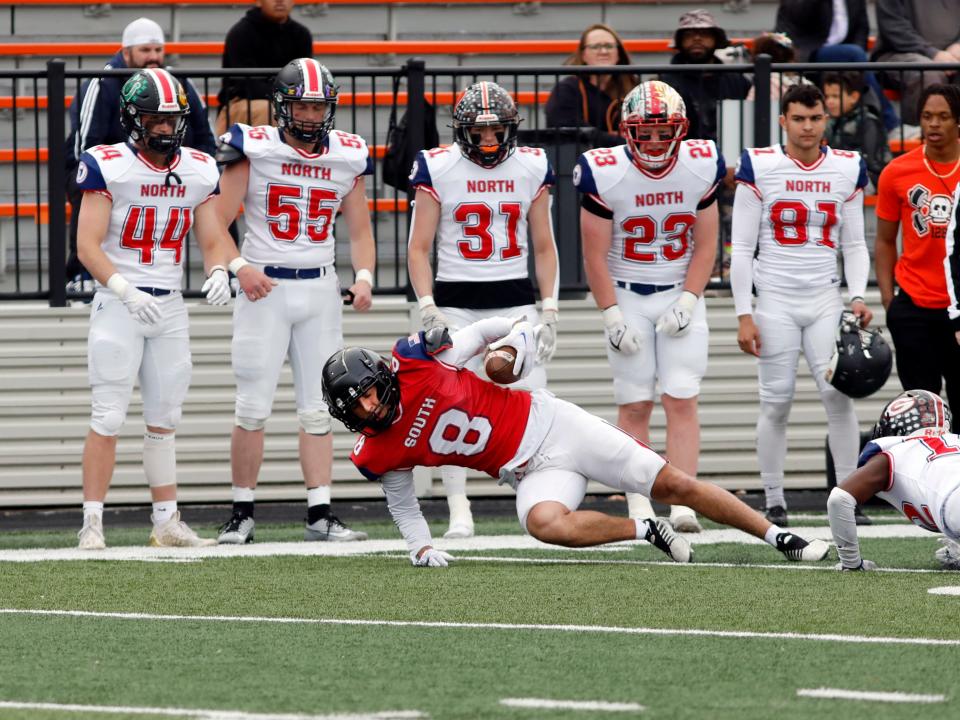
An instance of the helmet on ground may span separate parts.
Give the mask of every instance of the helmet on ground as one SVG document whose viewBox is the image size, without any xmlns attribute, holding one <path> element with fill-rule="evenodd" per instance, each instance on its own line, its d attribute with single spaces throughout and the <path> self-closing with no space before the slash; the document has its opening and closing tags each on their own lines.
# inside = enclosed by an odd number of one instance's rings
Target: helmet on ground
<svg viewBox="0 0 960 720">
<path fill-rule="evenodd" d="M 676 90 L 662 81 L 648 81 L 640 84 L 628 93 L 622 104 L 621 113 L 620 134 L 624 137 L 636 163 L 647 170 L 659 170 L 669 165 L 678 154 L 681 142 L 689 128 L 684 101 Z M 664 138 L 655 130 L 667 130 Z"/>
<path fill-rule="evenodd" d="M 873 438 L 897 436 L 905 436 L 917 434 L 936 436 L 951 431 L 952 414 L 948 405 L 935 393 L 925 390 L 909 390 L 900 394 L 885 406 L 873 431 Z"/>
<path fill-rule="evenodd" d="M 163 68 L 144 68 L 133 74 L 122 86 L 120 97 L 121 126 L 133 143 L 141 142 L 149 149 L 172 156 L 182 144 L 186 131 L 189 105 L 186 93 L 181 83 Z M 150 131 L 143 116 L 167 116 L 177 118 L 172 134 L 160 134 Z"/>
<path fill-rule="evenodd" d="M 500 164 L 510 156 L 516 147 L 518 127 L 521 120 L 513 99 L 507 91 L 495 82 L 483 81 L 474 84 L 467 88 L 457 103 L 453 113 L 454 137 L 464 156 L 479 165 L 490 168 Z M 493 127 L 495 131 L 495 143 L 483 142 L 482 127 Z"/>
<path fill-rule="evenodd" d="M 367 435 L 374 435 L 390 426 L 395 418 L 399 407 L 400 389 L 398 378 L 386 360 L 371 350 L 355 347 L 338 351 L 329 358 L 322 369 L 323 396 L 331 416 L 343 423 L 349 430 Z M 359 417 L 354 411 L 363 395 L 372 387 L 376 388 L 380 406 L 366 418 Z"/>
<path fill-rule="evenodd" d="M 843 311 L 837 330 L 835 350 L 826 373 L 826 380 L 839 391 L 852 398 L 864 398 L 874 393 L 882 387 L 891 373 L 893 360 L 890 347 L 879 332 L 865 328 L 861 328 L 857 318 L 852 312 Z"/>
<path fill-rule="evenodd" d="M 312 58 L 294 59 L 281 69 L 274 81 L 273 92 L 273 106 L 278 126 L 284 132 L 304 142 L 321 143 L 333 128 L 338 98 L 338 88 L 330 71 L 324 66 Z M 321 120 L 294 120 L 292 105 L 294 102 L 313 103 L 325 103 L 325 112 Z"/>
</svg>

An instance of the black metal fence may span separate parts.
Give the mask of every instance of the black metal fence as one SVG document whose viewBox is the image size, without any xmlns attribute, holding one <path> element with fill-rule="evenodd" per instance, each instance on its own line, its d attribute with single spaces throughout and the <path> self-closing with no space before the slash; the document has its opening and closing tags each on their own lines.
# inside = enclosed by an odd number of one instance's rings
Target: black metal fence
<svg viewBox="0 0 960 720">
<path fill-rule="evenodd" d="M 645 81 L 663 73 L 735 73 L 752 75 L 755 96 L 752 105 L 741 101 L 718 118 L 718 135 L 740 148 L 768 145 L 778 139 L 771 136 L 772 105 L 770 76 L 789 72 L 810 75 L 831 70 L 887 71 L 894 74 L 918 70 L 917 66 L 893 63 L 772 65 L 768 56 L 760 56 L 753 65 L 664 66 L 644 65 L 603 68 L 575 66 L 475 67 L 429 67 L 416 58 L 399 67 L 334 70 L 343 98 L 337 112 L 337 127 L 365 136 L 376 156 L 382 156 L 391 122 L 406 113 L 407 141 L 417 149 L 424 146 L 424 124 L 428 102 L 435 108 L 441 143 L 451 142 L 448 120 L 459 90 L 478 79 L 494 79 L 517 97 L 523 118 L 524 142 L 546 147 L 559 177 L 553 210 L 561 263 L 561 292 L 586 291 L 580 248 L 577 199 L 569 177 L 578 154 L 592 146 L 589 134 L 561 130 L 547 125 L 544 109 L 547 94 L 564 76 L 606 73 L 630 73 Z M 53 59 L 43 70 L 0 71 L 0 83 L 13 91 L 0 102 L 0 151 L 9 146 L 9 160 L 0 171 L 0 299 L 41 299 L 60 307 L 71 297 L 89 296 L 67 290 L 65 263 L 68 250 L 66 179 L 66 116 L 70 99 L 89 78 L 127 74 L 131 71 L 66 70 L 64 62 Z M 410 199 L 407 193 L 383 183 L 381 163 L 376 163 L 374 176 L 368 184 L 378 256 L 377 293 L 407 292 L 406 257 Z M 222 68 L 184 71 L 204 98 L 212 99 L 226 73 Z M 202 267 L 189 246 L 186 250 L 186 295 L 197 295 Z M 275 70 L 230 70 L 230 77 L 271 77 Z M 340 242 L 337 263 L 349 266 L 349 243 Z M 711 284 L 715 287 L 727 286 L 727 277 L 720 273 Z M 924 69 L 955 69 L 959 66 L 925 65 Z M 726 160 L 730 167 L 735 161 L 728 149 Z"/>
</svg>

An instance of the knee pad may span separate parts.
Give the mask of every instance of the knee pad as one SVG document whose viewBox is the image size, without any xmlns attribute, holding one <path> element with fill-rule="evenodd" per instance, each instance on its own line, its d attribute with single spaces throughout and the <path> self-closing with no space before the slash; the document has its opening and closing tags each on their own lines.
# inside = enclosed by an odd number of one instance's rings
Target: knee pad
<svg viewBox="0 0 960 720">
<path fill-rule="evenodd" d="M 328 411 L 324 408 L 319 410 L 298 410 L 298 418 L 300 426 L 307 434 L 320 436 L 329 434 L 332 430 L 332 421 Z"/>
<path fill-rule="evenodd" d="M 259 431 L 264 429 L 266 422 L 266 418 L 260 419 L 238 416 L 235 416 L 235 426 L 248 431 Z"/>
<path fill-rule="evenodd" d="M 93 431 L 100 435 L 111 437 L 117 435 L 125 422 L 125 413 L 123 409 L 118 406 L 100 404 L 95 402 L 92 409 L 90 426 Z"/>
<path fill-rule="evenodd" d="M 792 402 L 781 402 L 761 401 L 760 406 L 760 416 L 771 425 L 776 426 L 786 426 L 792 405 Z"/>
</svg>

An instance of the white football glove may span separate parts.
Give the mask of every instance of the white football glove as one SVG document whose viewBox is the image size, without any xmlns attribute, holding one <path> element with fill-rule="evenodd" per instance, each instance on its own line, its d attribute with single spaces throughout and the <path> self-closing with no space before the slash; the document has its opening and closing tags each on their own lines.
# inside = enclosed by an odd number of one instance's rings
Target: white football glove
<svg viewBox="0 0 960 720">
<path fill-rule="evenodd" d="M 129 312 L 141 322 L 145 324 L 155 324 L 161 318 L 161 308 L 153 296 L 140 290 L 131 284 L 118 273 L 114 273 L 108 280 L 107 287 L 119 297 Z"/>
<path fill-rule="evenodd" d="M 693 313 L 699 300 L 696 294 L 685 290 L 674 304 L 658 318 L 655 328 L 656 332 L 663 332 L 673 337 L 680 337 L 686 334 L 691 326 Z"/>
<path fill-rule="evenodd" d="M 434 548 L 428 548 L 418 558 L 416 551 L 410 553 L 411 561 L 414 566 L 419 567 L 448 567 L 449 563 L 455 561 L 454 557 L 448 553 Z"/>
<path fill-rule="evenodd" d="M 535 364 L 537 351 L 536 334 L 530 322 L 525 320 L 521 320 L 514 323 L 512 330 L 508 335 L 489 345 L 488 349 L 493 350 L 505 346 L 512 346 L 516 351 L 516 357 L 514 361 L 514 373 L 520 378 L 525 378 L 532 370 Z"/>
<path fill-rule="evenodd" d="M 220 266 L 215 266 L 211 271 L 210 275 L 202 286 L 201 290 L 205 295 L 207 302 L 212 305 L 225 305 L 229 303 L 231 298 L 231 290 L 228 276 L 226 270 Z"/>
<path fill-rule="evenodd" d="M 431 303 L 420 307 L 421 320 L 424 330 L 430 330 L 437 327 L 450 327 L 448 320 L 435 304 Z"/>
<path fill-rule="evenodd" d="M 836 570 L 852 572 L 859 571 L 869 571 L 876 570 L 878 566 L 875 562 L 866 559 L 862 559 L 859 567 L 845 567 L 842 563 L 838 563 L 833 567 Z"/>
<path fill-rule="evenodd" d="M 541 312 L 542 324 L 538 326 L 537 337 L 537 352 L 536 357 L 537 363 L 541 365 L 545 364 L 551 360 L 556 350 L 557 338 L 558 311 L 548 309 Z"/>
<path fill-rule="evenodd" d="M 626 325 L 618 305 L 613 305 L 602 311 L 603 320 L 605 325 L 606 335 L 610 346 L 616 351 L 626 355 L 633 355 L 640 351 L 642 344 L 641 338 L 636 330 Z"/>
<path fill-rule="evenodd" d="M 951 570 L 960 570 L 960 544 L 948 538 L 945 537 L 938 539 L 942 547 L 935 551 L 935 558 L 940 562 L 944 569 Z"/>
</svg>

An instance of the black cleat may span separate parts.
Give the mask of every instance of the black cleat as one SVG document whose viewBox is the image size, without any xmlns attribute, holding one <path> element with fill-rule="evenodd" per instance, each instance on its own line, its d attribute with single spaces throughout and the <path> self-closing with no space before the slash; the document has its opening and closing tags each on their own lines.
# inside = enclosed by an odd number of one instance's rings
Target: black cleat
<svg viewBox="0 0 960 720">
<path fill-rule="evenodd" d="M 255 525 L 253 517 L 240 512 L 234 512 L 230 519 L 220 527 L 217 539 L 218 544 L 235 544 L 239 545 L 243 544 L 252 543 L 254 539 L 254 527 Z"/>
<path fill-rule="evenodd" d="M 776 505 L 767 509 L 765 515 L 766 520 L 777 526 L 785 528 L 789 526 L 787 513 L 785 509 L 782 505 Z"/>
</svg>

